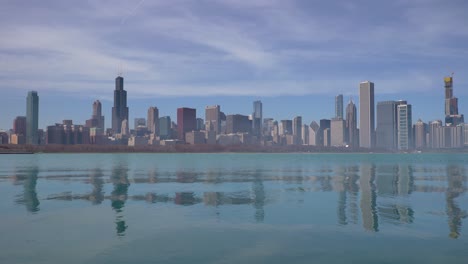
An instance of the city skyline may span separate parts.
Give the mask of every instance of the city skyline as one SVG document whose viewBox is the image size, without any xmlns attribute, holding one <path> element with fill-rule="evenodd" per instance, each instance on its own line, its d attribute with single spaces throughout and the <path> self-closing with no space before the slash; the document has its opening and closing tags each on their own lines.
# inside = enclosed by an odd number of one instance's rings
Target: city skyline
<svg viewBox="0 0 468 264">
<path fill-rule="evenodd" d="M 467 42 L 466 16 L 463 11 L 468 6 L 466 2 L 448 3 L 442 1 L 406 2 L 400 1 L 376 4 L 373 0 L 356 3 L 293 1 L 250 1 L 244 4 L 237 1 L 208 1 L 200 3 L 181 2 L 169 5 L 162 1 L 145 1 L 140 4 L 119 0 L 110 5 L 99 1 L 63 4 L 59 1 L 50 0 L 28 3 L 10 1 L 1 6 L 5 13 L 0 19 L 1 49 L 0 57 L 5 63 L 0 64 L 2 82 L 0 104 L 9 110 L 0 119 L 0 128 L 7 128 L 14 117 L 11 113 L 20 113 L 17 106 L 26 91 L 35 90 L 62 108 L 63 115 L 79 121 L 88 118 L 62 106 L 81 109 L 88 100 L 101 100 L 106 110 L 111 97 L 107 92 L 110 77 L 120 72 L 127 78 L 126 86 L 133 100 L 138 100 L 130 108 L 135 109 L 135 117 L 144 115 L 145 109 L 138 109 L 138 105 L 157 105 L 160 111 L 175 119 L 175 114 L 169 106 L 189 105 L 201 112 L 206 105 L 220 104 L 228 112 L 240 112 L 230 101 L 246 100 L 245 105 L 260 99 L 265 104 L 264 112 L 278 120 L 297 115 L 303 116 L 305 122 L 321 118 L 313 113 L 325 108 L 329 98 L 343 93 L 345 101 L 357 95 L 354 84 L 369 79 L 377 84 L 382 98 L 376 97 L 376 101 L 405 99 L 413 103 L 417 117 L 427 121 L 437 115 L 434 107 L 426 107 L 423 102 L 435 103 L 440 91 L 440 77 L 455 72 L 457 96 L 461 102 L 468 93 L 463 87 L 468 87 L 467 67 L 464 62 L 468 56 L 465 50 Z M 55 110 L 42 103 L 40 128 L 64 118 L 55 115 Z M 273 105 L 281 99 L 284 111 L 276 113 Z M 461 105 L 459 112 L 466 113 L 468 107 Z M 323 116 L 331 116 L 331 109 L 323 112 Z M 106 123 L 112 120 L 105 110 Z M 362 16 L 362 7 L 367 12 L 370 16 Z"/>
</svg>

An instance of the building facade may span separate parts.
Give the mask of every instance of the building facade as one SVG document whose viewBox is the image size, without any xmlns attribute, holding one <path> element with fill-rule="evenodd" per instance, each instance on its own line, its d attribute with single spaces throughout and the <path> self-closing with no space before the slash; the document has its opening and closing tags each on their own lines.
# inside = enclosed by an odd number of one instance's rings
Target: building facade
<svg viewBox="0 0 468 264">
<path fill-rule="evenodd" d="M 415 123 L 414 128 L 414 147 L 417 149 L 422 149 L 426 148 L 426 143 L 427 125 L 420 119 Z"/>
<path fill-rule="evenodd" d="M 155 135 L 159 136 L 159 111 L 157 107 L 153 106 L 151 107 L 149 107 L 147 113 L 147 124 L 148 132 Z"/>
<path fill-rule="evenodd" d="M 413 148 L 413 143 L 412 120 L 412 108 L 410 104 L 401 104 L 397 106 L 397 119 L 398 129 L 397 127 L 398 135 L 398 150 L 407 150 Z"/>
<path fill-rule="evenodd" d="M 184 141 L 185 141 L 185 133 L 196 130 L 196 109 L 183 107 L 184 108 L 178 108 L 177 111 L 177 131 L 178 139 Z"/>
<path fill-rule="evenodd" d="M 252 127 L 252 121 L 248 119 L 250 118 L 247 116 L 237 114 L 233 115 L 227 115 L 226 118 L 226 134 L 241 133 L 251 133 Z"/>
<path fill-rule="evenodd" d="M 221 134 L 221 114 L 220 107 L 219 105 L 215 105 L 213 106 L 207 106 L 205 109 L 205 129 L 208 131 L 213 131 L 217 134 Z"/>
</svg>

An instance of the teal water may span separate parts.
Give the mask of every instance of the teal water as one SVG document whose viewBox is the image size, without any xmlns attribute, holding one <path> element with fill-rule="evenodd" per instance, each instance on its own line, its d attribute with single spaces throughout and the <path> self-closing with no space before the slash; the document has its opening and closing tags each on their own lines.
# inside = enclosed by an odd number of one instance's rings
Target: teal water
<svg viewBox="0 0 468 264">
<path fill-rule="evenodd" d="M 31 155 L 0 155 L 0 263 L 468 263 L 468 202 L 467 189 L 468 155 L 459 154 L 35 154 Z"/>
</svg>

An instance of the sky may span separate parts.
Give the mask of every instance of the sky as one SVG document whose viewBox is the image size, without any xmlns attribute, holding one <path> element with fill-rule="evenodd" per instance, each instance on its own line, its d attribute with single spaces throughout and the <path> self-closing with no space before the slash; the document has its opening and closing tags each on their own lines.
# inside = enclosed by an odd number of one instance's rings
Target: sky
<svg viewBox="0 0 468 264">
<path fill-rule="evenodd" d="M 468 115 L 468 0 L 422 0 L 402 1 L 358 0 L 353 1 L 207 0 L 192 1 L 184 0 L 92 0 L 74 1 L 52 0 L 35 1 L 23 0 L 0 0 L 0 129 L 10 129 L 15 116 L 25 115 L 27 91 L 37 90 L 40 98 L 40 129 L 66 119 L 73 119 L 75 124 L 82 124 L 92 115 L 92 102 L 101 99 L 107 127 L 110 126 L 115 77 L 120 73 L 125 79 L 131 123 L 134 117 L 145 117 L 148 107 L 157 105 L 161 116 L 171 116 L 174 120 L 178 106 L 197 108 L 197 116 L 203 118 L 205 106 L 219 104 L 226 114 L 252 114 L 254 99 L 263 101 L 263 116 L 279 120 L 301 115 L 304 123 L 334 116 L 334 96 L 344 93 L 345 105 L 351 98 L 358 104 L 358 88 L 361 81 L 369 80 L 375 83 L 376 101 L 405 99 L 413 105 L 413 121 L 421 118 L 425 121 L 444 118 L 444 94 L 443 77 L 454 73 L 454 93 L 459 99 L 459 111 Z"/>
</svg>

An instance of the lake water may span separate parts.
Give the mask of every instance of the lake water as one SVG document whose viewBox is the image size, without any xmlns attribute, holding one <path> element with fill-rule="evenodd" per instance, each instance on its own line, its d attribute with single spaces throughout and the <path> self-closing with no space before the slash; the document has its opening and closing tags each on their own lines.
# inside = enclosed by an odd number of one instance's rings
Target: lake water
<svg viewBox="0 0 468 264">
<path fill-rule="evenodd" d="M 360 263 L 468 263 L 468 201 L 467 190 L 468 155 L 462 154 L 36 154 L 32 155 L 0 155 L 0 263 Z"/>
</svg>

